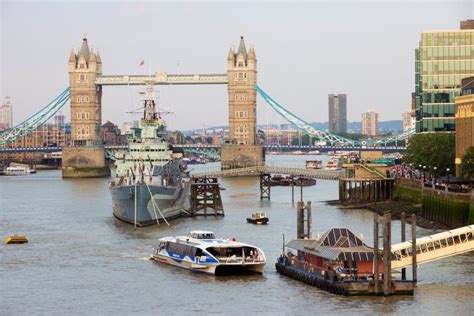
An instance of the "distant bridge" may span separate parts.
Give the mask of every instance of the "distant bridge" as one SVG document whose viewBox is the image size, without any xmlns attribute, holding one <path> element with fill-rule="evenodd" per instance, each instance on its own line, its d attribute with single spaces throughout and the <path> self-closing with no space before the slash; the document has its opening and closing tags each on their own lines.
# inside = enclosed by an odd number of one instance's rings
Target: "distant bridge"
<svg viewBox="0 0 474 316">
<path fill-rule="evenodd" d="M 406 151 L 406 147 L 402 146 L 388 146 L 384 147 L 378 146 L 303 146 L 295 145 L 265 145 L 265 147 L 267 154 L 278 153 L 288 153 L 292 151 L 301 151 L 305 152 L 314 151 L 326 152 L 331 151 L 371 151 L 378 150 L 385 153 L 404 152 Z M 221 146 L 207 145 L 172 145 L 177 148 L 183 148 L 184 152 L 207 156 L 214 158 L 219 157 Z M 18 147 L 12 148 L 4 147 L 0 147 L 0 154 L 5 153 L 32 153 L 37 152 L 48 153 L 62 151 L 62 147 L 52 146 L 48 146 L 46 147 Z M 103 147 L 107 150 L 124 150 L 129 147 L 125 145 L 107 145 Z"/>
</svg>

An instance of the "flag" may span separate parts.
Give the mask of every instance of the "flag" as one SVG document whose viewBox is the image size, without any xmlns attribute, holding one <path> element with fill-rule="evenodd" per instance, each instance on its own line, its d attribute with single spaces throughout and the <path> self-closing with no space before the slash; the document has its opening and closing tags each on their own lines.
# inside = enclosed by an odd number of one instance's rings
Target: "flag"
<svg viewBox="0 0 474 316">
<path fill-rule="evenodd" d="M 143 59 L 139 64 L 140 67 L 144 65 L 144 64 L 145 63 Z"/>
</svg>

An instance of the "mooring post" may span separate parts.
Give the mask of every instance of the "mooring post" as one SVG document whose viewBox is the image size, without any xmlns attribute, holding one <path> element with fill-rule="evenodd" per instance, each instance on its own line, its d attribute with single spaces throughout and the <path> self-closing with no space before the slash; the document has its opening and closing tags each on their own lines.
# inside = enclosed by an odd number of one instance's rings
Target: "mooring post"
<svg viewBox="0 0 474 316">
<path fill-rule="evenodd" d="M 405 212 L 402 212 L 400 217 L 401 223 L 401 242 L 405 242 L 406 240 L 406 216 Z M 402 268 L 401 272 L 402 274 L 402 280 L 406 280 L 406 268 Z"/>
<path fill-rule="evenodd" d="M 390 232 L 391 225 L 391 216 L 389 212 L 384 213 L 383 236 L 383 276 L 384 274 L 383 281 L 383 291 L 385 296 L 389 296 L 391 293 L 391 230 Z"/>
<path fill-rule="evenodd" d="M 303 231 L 304 230 L 303 219 L 304 202 L 297 202 L 297 239 L 302 239 L 304 234 Z"/>
<path fill-rule="evenodd" d="M 300 201 L 303 202 L 303 178 L 300 178 Z"/>
<path fill-rule="evenodd" d="M 294 203 L 294 178 L 292 177 L 290 178 L 292 190 L 292 203 Z"/>
<path fill-rule="evenodd" d="M 311 201 L 308 201 L 306 206 L 307 216 L 307 238 L 310 239 L 312 238 L 312 220 L 311 205 Z"/>
<path fill-rule="evenodd" d="M 379 254 L 379 229 L 378 231 L 379 225 L 379 218 L 378 214 L 374 213 L 374 227 L 373 234 L 374 232 L 373 241 L 374 242 L 373 249 L 373 264 L 374 264 L 373 268 L 374 274 L 374 291 L 377 296 L 379 292 L 379 265 L 378 267 L 379 260 L 378 262 Z"/>
<path fill-rule="evenodd" d="M 417 282 L 417 271 L 416 244 L 416 216 L 414 212 L 411 217 L 412 233 L 412 279 L 414 284 L 418 283 Z"/>
</svg>

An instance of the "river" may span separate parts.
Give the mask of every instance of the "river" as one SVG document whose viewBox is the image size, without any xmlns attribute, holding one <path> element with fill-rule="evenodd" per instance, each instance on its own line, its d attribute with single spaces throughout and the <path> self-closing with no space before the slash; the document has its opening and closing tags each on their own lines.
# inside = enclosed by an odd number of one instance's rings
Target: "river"
<svg viewBox="0 0 474 316">
<path fill-rule="evenodd" d="M 136 229 L 131 225 L 120 222 L 112 216 L 111 201 L 108 190 L 108 179 L 90 179 L 62 180 L 60 171 L 55 170 L 22 177 L 0 177 L 0 235 L 2 239 L 14 233 L 27 235 L 31 242 L 23 245 L 0 245 L 0 314 L 146 314 L 282 314 L 286 315 L 321 314 L 394 314 L 467 315 L 474 310 L 472 295 L 474 288 L 474 253 L 460 255 L 420 266 L 418 272 L 419 282 L 414 296 L 372 297 L 346 297 L 334 295 L 278 274 L 273 263 L 281 251 L 283 233 L 288 241 L 296 235 L 295 208 L 291 201 L 291 187 L 272 187 L 271 201 L 260 201 L 258 177 L 225 178 L 221 179 L 225 218 L 185 218 L 172 221 L 170 228 L 165 225 Z M 212 230 L 220 237 L 233 237 L 259 246 L 266 254 L 267 264 L 263 275 L 213 277 L 155 263 L 148 259 L 157 239 L 165 236 L 184 234 L 196 229 Z M 357 234 L 363 234 L 364 243 L 372 244 L 372 213 L 364 210 L 342 210 L 327 205 L 322 201 L 338 199 L 337 181 L 318 180 L 317 186 L 304 188 L 304 200 L 312 200 L 313 220 L 313 235 L 323 233 L 333 227 L 347 227 Z M 271 220 L 268 226 L 247 225 L 245 218 L 254 210 L 265 210 Z M 301 166 L 308 157 L 268 156 L 269 163 L 281 165 L 291 160 Z M 400 240 L 400 222 L 394 220 L 392 228 L 394 244 Z M 418 228 L 418 235 L 425 235 L 433 232 Z M 216 168 L 211 165 L 196 168 Z"/>
</svg>

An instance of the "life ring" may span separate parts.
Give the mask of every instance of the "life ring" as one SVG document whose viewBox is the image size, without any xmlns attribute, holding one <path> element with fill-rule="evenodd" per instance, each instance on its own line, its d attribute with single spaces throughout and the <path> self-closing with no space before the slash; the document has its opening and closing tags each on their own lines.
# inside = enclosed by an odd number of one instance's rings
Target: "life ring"
<svg viewBox="0 0 474 316">
<path fill-rule="evenodd" d="M 362 141 L 361 144 L 363 145 L 367 145 L 367 142 L 366 141 Z"/>
</svg>

